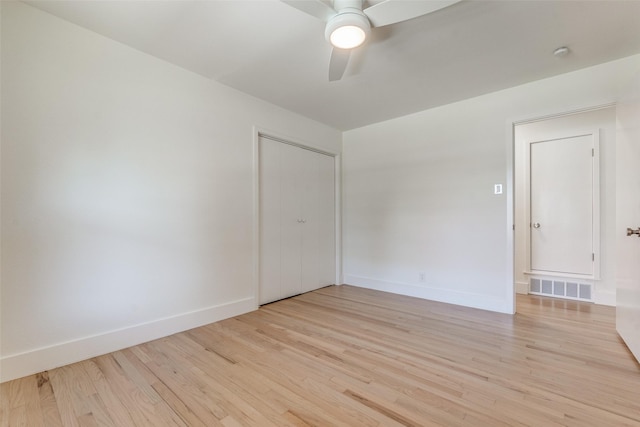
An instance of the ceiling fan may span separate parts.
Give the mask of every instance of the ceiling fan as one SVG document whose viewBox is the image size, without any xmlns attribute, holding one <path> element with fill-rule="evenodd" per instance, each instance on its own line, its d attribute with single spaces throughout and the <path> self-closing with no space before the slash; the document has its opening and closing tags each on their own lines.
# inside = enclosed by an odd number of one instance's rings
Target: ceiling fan
<svg viewBox="0 0 640 427">
<path fill-rule="evenodd" d="M 424 15 L 457 3 L 462 0 L 385 0 L 363 9 L 364 0 L 333 0 L 333 8 L 321 0 L 281 0 L 285 3 L 299 10 L 326 22 L 325 37 L 333 46 L 329 67 L 329 81 L 335 81 L 341 79 L 346 69 L 352 49 L 361 46 L 366 40 L 372 28 L 394 24 Z"/>
</svg>

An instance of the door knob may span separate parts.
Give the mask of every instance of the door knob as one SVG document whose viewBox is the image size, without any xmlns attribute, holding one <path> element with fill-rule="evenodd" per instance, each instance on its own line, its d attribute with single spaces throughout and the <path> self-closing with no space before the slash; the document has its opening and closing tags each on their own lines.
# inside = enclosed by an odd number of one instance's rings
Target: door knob
<svg viewBox="0 0 640 427">
<path fill-rule="evenodd" d="M 540 228 L 540 223 L 536 223 L 538 222 L 532 224 L 533 228 L 537 228 L 536 229 Z"/>
<path fill-rule="evenodd" d="M 627 236 L 638 235 L 639 238 L 640 236 L 640 227 L 636 229 L 627 228 L 626 234 Z"/>
</svg>

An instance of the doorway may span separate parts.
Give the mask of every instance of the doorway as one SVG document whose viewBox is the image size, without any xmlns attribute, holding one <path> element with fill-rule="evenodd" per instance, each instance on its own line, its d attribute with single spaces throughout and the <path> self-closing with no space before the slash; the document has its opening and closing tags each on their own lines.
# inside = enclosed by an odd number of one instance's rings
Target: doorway
<svg viewBox="0 0 640 427">
<path fill-rule="evenodd" d="M 615 239 L 614 235 L 615 217 L 615 105 L 514 124 L 514 155 L 515 253 L 514 274 L 516 292 L 579 300 L 615 306 Z"/>
</svg>

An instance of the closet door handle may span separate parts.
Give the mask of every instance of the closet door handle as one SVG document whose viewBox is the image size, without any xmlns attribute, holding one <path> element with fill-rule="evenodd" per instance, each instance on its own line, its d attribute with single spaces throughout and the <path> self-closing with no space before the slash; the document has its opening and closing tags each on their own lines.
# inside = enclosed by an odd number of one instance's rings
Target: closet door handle
<svg viewBox="0 0 640 427">
<path fill-rule="evenodd" d="M 636 228 L 638 229 L 627 228 L 626 232 L 626 236 L 628 236 L 637 235 L 639 238 L 640 236 L 640 227 Z"/>
</svg>

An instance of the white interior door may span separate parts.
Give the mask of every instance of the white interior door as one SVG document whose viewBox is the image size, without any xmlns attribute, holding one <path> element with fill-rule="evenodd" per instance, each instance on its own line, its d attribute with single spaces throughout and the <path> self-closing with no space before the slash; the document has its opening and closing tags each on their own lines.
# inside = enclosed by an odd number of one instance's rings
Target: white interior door
<svg viewBox="0 0 640 427">
<path fill-rule="evenodd" d="M 594 146 L 594 134 L 588 134 L 535 142 L 530 143 L 530 265 L 531 271 L 550 272 L 591 276 L 594 272 L 594 238 L 593 234 L 594 170 L 593 154 Z"/>
<path fill-rule="evenodd" d="M 617 241 L 616 248 L 617 261 L 616 300 L 616 322 L 617 330 L 636 358 L 640 362 L 640 237 L 635 233 L 640 232 L 640 76 L 637 77 L 627 99 L 617 105 L 616 206 Z M 631 228 L 632 234 L 627 237 L 627 228 Z"/>
</svg>

